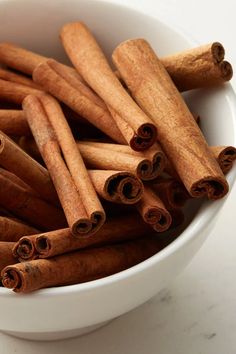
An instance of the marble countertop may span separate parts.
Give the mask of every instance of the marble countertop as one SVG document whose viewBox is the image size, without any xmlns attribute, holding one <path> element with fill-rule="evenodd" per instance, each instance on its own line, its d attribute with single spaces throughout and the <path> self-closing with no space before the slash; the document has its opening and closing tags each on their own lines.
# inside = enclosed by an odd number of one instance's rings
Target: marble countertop
<svg viewBox="0 0 236 354">
<path fill-rule="evenodd" d="M 235 280 L 236 270 L 236 184 L 211 234 L 191 263 L 177 279 L 158 295 L 142 306 L 127 314 L 111 322 L 104 327 L 86 336 L 58 342 L 34 342 L 26 341 L 0 334 L 0 353 L 34 354 L 38 353 L 51 354 L 73 353 L 90 354 L 193 354 L 234 354 L 236 349 L 236 284 Z M 234 0 L 225 0 L 224 3 L 211 0 L 115 0 L 121 3 L 138 8 L 155 16 L 171 20 L 204 44 L 213 40 L 222 41 L 227 49 L 228 57 L 231 62 L 236 63 L 236 49 L 234 37 L 236 4 Z M 231 81 L 236 90 L 236 78 Z"/>
</svg>

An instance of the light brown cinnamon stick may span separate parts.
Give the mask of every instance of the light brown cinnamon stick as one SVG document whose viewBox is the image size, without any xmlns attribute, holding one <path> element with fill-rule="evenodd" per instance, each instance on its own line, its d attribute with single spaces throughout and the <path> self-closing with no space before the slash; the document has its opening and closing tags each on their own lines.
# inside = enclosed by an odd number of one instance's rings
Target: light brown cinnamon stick
<svg viewBox="0 0 236 354">
<path fill-rule="evenodd" d="M 133 204 L 138 202 L 142 196 L 143 192 L 143 185 L 141 181 L 133 174 L 128 172 L 121 171 L 99 170 L 89 170 L 89 175 L 96 190 L 99 195 L 106 200 L 118 203 L 129 204 Z"/>
<path fill-rule="evenodd" d="M 3 63 L 9 67 L 17 70 L 29 75 L 31 75 L 35 67 L 39 64 L 46 59 L 45 57 L 40 55 L 24 49 L 12 43 L 3 42 L 1 43 L 0 44 L 0 62 Z"/>
<path fill-rule="evenodd" d="M 131 153 L 120 152 L 108 148 L 108 145 L 104 150 L 104 147 L 100 147 L 100 145 L 95 145 L 98 143 L 93 143 L 81 141 L 77 143 L 79 147 L 81 153 L 87 165 L 91 168 L 113 170 L 118 170 L 128 171 L 137 175 L 140 179 L 145 180 L 149 180 L 154 178 L 159 175 L 159 173 L 162 168 L 159 170 L 155 163 L 155 157 L 151 160 L 144 155 L 135 155 Z"/>
<path fill-rule="evenodd" d="M 13 242 L 6 242 L 0 241 L 0 271 L 1 271 L 7 266 L 17 263 L 17 259 L 13 256 L 12 251 L 13 247 L 15 243 Z"/>
<path fill-rule="evenodd" d="M 56 205 L 57 205 L 58 201 L 57 195 L 52 182 L 49 175 L 48 171 L 41 165 L 33 159 L 8 137 L 4 133 L 0 133 L 0 164 L 5 168 L 20 177 L 23 181 L 29 185 L 41 195 L 43 199 L 44 199 Z"/>
<path fill-rule="evenodd" d="M 185 91 L 197 88 L 218 85 L 230 80 L 233 74 L 233 70 L 231 64 L 224 60 L 224 47 L 218 42 L 212 43 L 194 48 L 161 58 L 161 62 L 165 67 L 175 84 L 180 91 Z"/>
<path fill-rule="evenodd" d="M 139 104 L 149 115 L 158 126 L 159 132 L 159 141 L 168 158 L 173 165 L 191 196 L 196 197 L 207 195 L 209 199 L 218 199 L 223 197 L 228 191 L 228 185 L 226 180 L 207 144 L 200 130 L 187 107 L 180 94 L 174 85 L 164 67 L 152 49 L 148 42 L 142 39 L 129 40 L 120 44 L 115 50 L 113 54 L 113 60 L 118 69 L 130 90 Z"/>
<path fill-rule="evenodd" d="M 151 225 L 155 231 L 160 232 L 166 231 L 170 227 L 172 220 L 171 216 L 162 201 L 154 191 L 149 187 L 145 185 L 143 196 L 140 201 L 136 204 L 136 207 L 143 219 L 146 223 Z"/>
<path fill-rule="evenodd" d="M 104 220 L 104 215 L 102 210 L 95 210 L 94 208 L 97 202 L 91 202 L 90 210 L 94 210 L 89 216 L 85 208 L 84 204 L 76 188 L 75 183 L 70 174 L 61 155 L 60 148 L 52 126 L 49 121 L 54 114 L 52 110 L 55 109 L 58 114 L 60 106 L 56 105 L 50 106 L 47 104 L 48 100 L 43 97 L 28 96 L 23 102 L 23 106 L 28 122 L 41 154 L 48 169 L 57 192 L 67 219 L 70 229 L 75 236 L 86 236 L 93 228 L 94 232 L 101 226 Z M 80 167 L 78 166 L 78 172 L 80 171 Z"/>
<path fill-rule="evenodd" d="M 224 174 L 227 174 L 231 169 L 235 160 L 236 160 L 236 148 L 232 146 L 213 146 L 215 147 L 210 147 L 210 148 L 219 164 Z"/>
<path fill-rule="evenodd" d="M 24 99 L 27 95 L 38 95 L 42 93 L 40 90 L 24 85 L 0 79 L 0 101 L 2 100 L 19 104 L 21 104 Z"/>
<path fill-rule="evenodd" d="M 38 230 L 28 225 L 17 219 L 8 217 L 0 216 L 0 241 L 15 242 L 19 240 L 23 235 L 32 235 L 40 232 Z"/>
<path fill-rule="evenodd" d="M 34 81 L 41 85 L 47 92 L 49 92 L 67 105 L 73 110 L 88 120 L 92 124 L 116 141 L 124 143 L 126 142 L 112 117 L 101 99 L 97 96 L 74 76 L 73 77 L 73 82 L 71 78 L 72 75 L 68 75 L 67 69 L 62 75 L 62 69 L 59 63 L 53 60 L 49 60 L 42 63 L 34 70 L 33 77 Z M 89 95 L 87 91 L 91 91 Z M 76 80 L 77 84 L 74 84 Z"/>
<path fill-rule="evenodd" d="M 161 249 L 160 242 L 155 238 L 146 238 L 138 240 L 126 242 L 120 244 L 87 250 L 77 251 L 49 259 L 39 259 L 28 262 L 19 263 L 5 268 L 2 272 L 2 280 L 3 286 L 12 289 L 16 292 L 28 292 L 42 288 L 54 286 L 73 284 L 90 281 L 110 275 L 131 267 L 139 263 L 152 256 Z"/>
<path fill-rule="evenodd" d="M 0 130 L 6 134 L 9 135 L 20 136 L 24 135 L 25 136 L 30 136 L 31 132 L 24 114 L 22 110 L 2 109 L 0 109 Z"/>
<path fill-rule="evenodd" d="M 37 89 L 41 89 L 39 85 L 38 85 L 31 79 L 23 75 L 16 73 L 13 72 L 9 70 L 0 68 L 0 79 L 1 79 L 15 83 L 16 83 Z M 1 57 L 0 59 L 1 61 Z"/>
<path fill-rule="evenodd" d="M 0 168 L 0 182 L 1 186 L 0 191 L 0 205 L 6 209 L 13 213 L 18 217 L 28 222 L 32 225 L 42 230 L 51 230 L 67 226 L 66 225 L 66 222 L 63 214 L 61 210 L 54 207 L 38 197 L 34 196 L 21 187 L 10 180 L 2 173 Z"/>
<path fill-rule="evenodd" d="M 74 239 L 69 228 L 57 230 L 37 235 L 26 236 L 21 238 L 15 247 L 16 256 L 26 260 L 34 259 L 37 257 L 42 258 L 46 258 L 80 249 L 96 246 L 106 245 L 116 243 L 122 241 L 135 239 L 145 235 L 149 236 L 152 231 L 151 227 L 145 223 L 143 221 L 137 214 L 131 214 L 127 215 L 122 215 L 118 217 L 108 219 L 102 228 L 92 237 Z"/>
<path fill-rule="evenodd" d="M 157 133 L 156 128 L 150 119 L 136 104 L 125 90 L 111 69 L 101 49 L 93 36 L 89 30 L 84 24 L 78 22 L 64 25 L 61 31 L 61 37 L 62 43 L 68 55 L 75 67 L 84 79 L 104 101 L 107 105 L 127 123 L 134 131 L 140 139 L 141 144 L 138 146 L 131 146 L 135 150 L 145 150 L 155 142 Z M 114 113 L 112 118 L 115 118 Z"/>
</svg>

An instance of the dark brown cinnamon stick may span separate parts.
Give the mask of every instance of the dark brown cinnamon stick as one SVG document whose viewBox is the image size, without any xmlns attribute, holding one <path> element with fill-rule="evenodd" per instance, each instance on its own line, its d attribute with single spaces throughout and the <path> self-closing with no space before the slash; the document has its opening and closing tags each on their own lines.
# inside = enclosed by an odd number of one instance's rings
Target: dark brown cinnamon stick
<svg viewBox="0 0 236 354">
<path fill-rule="evenodd" d="M 3 216 L 0 216 L 0 241 L 11 242 L 15 242 L 19 240 L 23 235 L 32 235 L 40 232 L 38 230 L 17 219 Z"/>
<path fill-rule="evenodd" d="M 104 277 L 121 271 L 137 264 L 152 256 L 162 248 L 159 242 L 156 238 L 145 238 L 139 240 L 127 242 L 115 245 L 102 247 L 88 250 L 78 251 L 59 256 L 49 259 L 39 259 L 28 262 L 18 263 L 17 265 L 9 266 L 2 270 L 2 280 L 3 286 L 12 289 L 16 292 L 21 292 L 23 293 L 47 287 L 81 283 Z"/>
<path fill-rule="evenodd" d="M 13 242 L 6 242 L 0 241 L 0 271 L 1 271 L 7 266 L 17 263 L 17 259 L 13 256 L 12 251 L 13 248 L 15 243 Z"/>
</svg>

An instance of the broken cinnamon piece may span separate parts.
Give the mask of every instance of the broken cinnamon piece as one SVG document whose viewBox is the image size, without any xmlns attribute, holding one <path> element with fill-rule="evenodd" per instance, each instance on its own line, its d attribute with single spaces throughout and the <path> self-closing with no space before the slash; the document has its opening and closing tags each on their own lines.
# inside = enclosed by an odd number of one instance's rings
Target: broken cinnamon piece
<svg viewBox="0 0 236 354">
<path fill-rule="evenodd" d="M 207 144 L 204 137 L 196 123 L 192 117 L 192 115 L 161 62 L 156 55 L 148 42 L 142 39 L 137 39 L 133 40 L 129 40 L 120 44 L 113 53 L 113 60 L 119 71 L 136 100 L 142 109 L 149 114 L 153 121 L 157 124 L 159 133 L 159 140 L 164 151 L 180 177 L 189 193 L 193 197 L 200 197 L 206 194 L 209 199 L 219 199 L 226 195 L 228 191 L 228 184 L 214 157 Z"/>
<path fill-rule="evenodd" d="M 33 159 L 6 135 L 1 132 L 0 135 L 0 162 L 1 166 L 12 172 L 22 179 L 26 183 L 39 193 L 42 197 L 44 199 L 56 205 L 58 204 L 58 198 L 49 174 L 47 170 L 41 165 Z"/>
<path fill-rule="evenodd" d="M 230 80 L 233 74 L 233 70 L 231 64 L 223 60 L 225 51 L 221 43 L 217 42 L 212 43 L 194 48 L 161 58 L 161 61 L 167 71 L 175 84 L 180 91 L 185 91 L 197 88 L 212 86 L 218 85 Z"/>
<path fill-rule="evenodd" d="M 48 287 L 64 285 L 75 284 L 101 278 L 121 271 L 131 267 L 141 262 L 157 253 L 161 248 L 160 242 L 154 237 L 145 237 L 139 240 L 125 242 L 110 246 L 105 246 L 93 249 L 77 251 L 49 259 L 39 259 L 27 262 L 19 263 L 15 265 L 9 266 L 2 270 L 2 282 L 3 286 L 12 289 L 16 292 L 24 293 L 43 288 Z"/>
<path fill-rule="evenodd" d="M 91 230 L 95 231 L 103 224 L 105 216 L 103 210 L 95 210 L 96 201 L 90 201 L 89 209 L 94 211 L 89 215 L 85 208 L 84 203 L 76 188 L 75 183 L 61 155 L 60 147 L 49 119 L 53 119 L 53 110 L 55 107 L 55 112 L 59 114 L 60 106 L 55 103 L 53 98 L 50 99 L 54 102 L 52 106 L 47 105 L 47 99 L 43 96 L 39 97 L 29 96 L 23 101 L 23 108 L 26 114 L 27 119 L 40 152 L 48 169 L 57 192 L 67 219 L 70 229 L 75 236 L 86 236 Z M 79 172 L 80 168 L 77 166 Z M 60 114 L 63 114 L 61 110 Z"/>
<path fill-rule="evenodd" d="M 24 114 L 22 110 L 2 109 L 0 109 L 0 130 L 6 134 L 9 135 L 20 136 L 24 135 L 25 136 L 30 136 L 31 132 Z"/>
<path fill-rule="evenodd" d="M 0 216 L 0 241 L 11 242 L 15 242 L 19 240 L 22 236 L 23 235 L 32 235 L 40 232 L 38 230 L 17 219 L 10 217 Z"/>
<path fill-rule="evenodd" d="M 15 244 L 14 242 L 6 242 L 0 241 L 0 271 L 1 271 L 7 266 L 14 264 L 18 262 L 16 258 L 13 256 L 12 251 L 13 248 Z"/>
<path fill-rule="evenodd" d="M 96 190 L 99 195 L 106 200 L 118 203 L 129 204 L 133 204 L 138 202 L 142 196 L 143 192 L 143 185 L 141 181 L 133 174 L 128 172 L 121 171 L 99 170 L 89 170 L 89 175 Z"/>
<path fill-rule="evenodd" d="M 162 201 L 158 196 L 149 186 L 145 186 L 143 196 L 140 201 L 136 205 L 136 207 L 145 222 L 151 225 L 155 231 L 160 232 L 166 231 L 170 227 L 172 220 L 171 216 Z"/>
<path fill-rule="evenodd" d="M 4 173 L 2 173 L 2 169 L 0 169 L 0 182 L 1 186 L 0 191 L 0 205 L 6 209 L 13 213 L 18 217 L 28 222 L 35 227 L 44 230 L 51 230 L 66 227 L 66 221 L 64 215 L 61 210 L 49 204 L 42 199 L 33 195 L 17 184 L 10 179 L 6 177 Z"/>
<path fill-rule="evenodd" d="M 62 43 L 69 57 L 76 68 L 83 78 L 96 93 L 103 99 L 107 106 L 114 111 L 113 118 L 116 118 L 116 114 L 124 120 L 133 130 L 137 136 L 134 143 L 131 147 L 135 150 L 144 150 L 150 147 L 156 140 L 157 132 L 155 126 L 149 117 L 142 111 L 125 90 L 111 69 L 101 49 L 93 36 L 87 27 L 83 24 L 79 22 L 64 25 L 61 31 L 61 37 Z"/>
</svg>

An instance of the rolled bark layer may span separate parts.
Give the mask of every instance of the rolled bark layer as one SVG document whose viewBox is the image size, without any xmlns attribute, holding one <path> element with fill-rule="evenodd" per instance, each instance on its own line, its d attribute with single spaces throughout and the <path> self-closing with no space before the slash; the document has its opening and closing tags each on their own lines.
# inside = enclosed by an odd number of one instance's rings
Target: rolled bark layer
<svg viewBox="0 0 236 354">
<path fill-rule="evenodd" d="M 141 181 L 133 174 L 128 172 L 121 171 L 99 170 L 89 170 L 89 174 L 93 184 L 98 194 L 104 199 L 108 201 L 119 203 L 128 204 L 132 204 L 137 203 L 141 199 L 143 192 L 143 185 Z"/>
<path fill-rule="evenodd" d="M 16 292 L 26 293 L 35 290 L 48 287 L 73 284 L 90 281 L 111 275 L 131 267 L 141 262 L 157 253 L 161 248 L 160 242 L 155 238 L 145 238 L 139 240 L 131 241 L 115 245 L 102 247 L 88 250 L 78 251 L 48 259 L 39 259 L 28 262 L 19 263 L 13 266 L 9 266 L 2 270 L 2 282 L 3 286 L 12 289 Z"/>
<path fill-rule="evenodd" d="M 156 140 L 157 132 L 155 126 L 148 116 L 142 111 L 125 90 L 111 69 L 101 49 L 93 36 L 89 30 L 84 24 L 78 22 L 76 23 L 70 23 L 64 26 L 61 31 L 61 37 L 62 43 L 67 53 L 73 64 L 83 78 L 104 101 L 106 105 L 114 111 L 113 118 L 115 118 L 117 113 L 132 129 L 137 137 L 131 146 L 135 150 L 144 150 L 150 147 Z"/>
<path fill-rule="evenodd" d="M 174 85 L 167 72 L 162 64 L 147 41 L 140 39 L 129 40 L 120 44 L 113 53 L 113 60 L 125 82 L 140 106 L 152 119 L 158 127 L 160 143 L 168 158 L 173 165 L 191 196 L 198 197 L 205 195 L 210 199 L 219 199 L 226 195 L 228 191 L 228 184 L 205 140 L 203 135 L 198 127 L 179 92 Z"/>
<path fill-rule="evenodd" d="M 36 229 L 19 220 L 13 218 L 2 216 L 0 216 L 0 241 L 11 242 L 15 242 L 19 240 L 23 235 L 32 235 L 40 232 Z"/>
<path fill-rule="evenodd" d="M 140 201 L 136 204 L 136 207 L 143 219 L 146 223 L 151 225 L 155 231 L 160 232 L 166 231 L 170 227 L 172 220 L 171 216 L 162 201 L 154 191 L 149 187 L 145 185 L 143 196 Z"/>
<path fill-rule="evenodd" d="M 167 71 L 175 84 L 180 91 L 185 91 L 197 88 L 212 86 L 218 85 L 230 80 L 233 75 L 233 70 L 231 64 L 223 60 L 225 52 L 222 44 L 216 42 L 194 48 L 161 58 L 161 61 Z"/>
<path fill-rule="evenodd" d="M 29 236 L 24 236 L 19 239 L 15 244 L 12 251 L 14 257 L 18 259 L 19 262 L 22 262 L 30 260 L 37 259 L 38 257 L 38 253 L 36 250 L 35 245 L 36 237 L 38 236 L 33 234 Z"/>
</svg>

